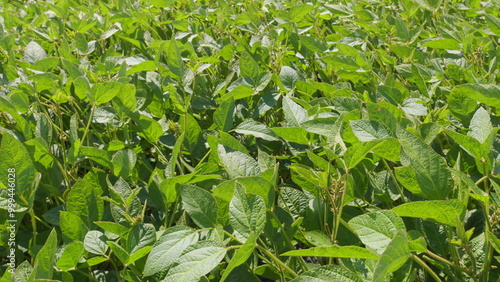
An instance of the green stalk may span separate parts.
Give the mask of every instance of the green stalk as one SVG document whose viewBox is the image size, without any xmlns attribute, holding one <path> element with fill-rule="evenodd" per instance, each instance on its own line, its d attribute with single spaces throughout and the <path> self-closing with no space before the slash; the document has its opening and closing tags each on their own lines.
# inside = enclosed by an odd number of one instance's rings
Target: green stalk
<svg viewBox="0 0 500 282">
<path fill-rule="evenodd" d="M 336 216 L 334 233 L 332 243 L 335 243 L 337 235 L 338 235 L 338 231 L 340 224 L 342 215 L 344 199 L 345 199 L 345 192 L 347 189 L 348 182 L 349 178 L 349 172 L 350 171 L 346 170 L 345 178 L 346 178 L 345 182 L 342 186 L 340 201 L 338 209 L 337 208 L 335 217 Z"/>
<path fill-rule="evenodd" d="M 31 242 L 30 250 L 33 250 L 33 246 L 37 245 L 36 244 L 37 232 L 36 221 L 36 217 L 33 210 L 33 206 L 29 211 L 30 217 L 31 217 L 32 231 L 33 231 L 32 236 L 33 240 Z"/>
<path fill-rule="evenodd" d="M 84 141 L 86 136 L 89 131 L 92 120 L 96 106 L 94 105 L 92 105 L 91 110 L 87 124 L 81 140 Z M 90 143 L 89 141 L 88 143 Z"/>
<path fill-rule="evenodd" d="M 283 225 L 278 218 L 274 212 L 274 211 L 269 212 L 271 213 L 272 217 L 276 220 L 279 225 L 286 242 L 290 249 L 294 251 L 295 247 L 291 241 L 291 240 Z M 308 268 L 305 262 L 302 257 L 298 257 L 299 264 L 300 264 L 303 271 L 307 271 L 308 269 Z"/>
<path fill-rule="evenodd" d="M 382 160 L 384 164 L 389 172 L 390 176 L 393 181 L 401 196 L 403 203 L 407 203 L 407 200 L 404 195 L 404 191 L 399 184 L 395 175 L 392 169 L 390 168 L 385 159 L 382 158 Z"/>
<path fill-rule="evenodd" d="M 270 252 L 265 248 L 259 245 L 256 245 L 256 247 L 270 258 L 282 268 L 288 272 L 290 273 L 290 274 L 293 278 L 297 278 L 298 276 L 299 275 L 285 264 L 278 258 L 276 256 Z"/>
<path fill-rule="evenodd" d="M 442 281 L 438 275 L 424 262 L 417 256 L 413 254 L 410 254 L 411 258 L 418 264 L 428 273 L 432 276 L 434 280 L 440 282 Z"/>
<path fill-rule="evenodd" d="M 230 233 L 225 230 L 223 230 L 224 234 L 226 235 L 237 242 L 241 244 L 243 244 L 243 242 L 242 242 Z"/>
<path fill-rule="evenodd" d="M 453 260 L 453 265 L 456 266 L 460 266 L 460 260 L 458 252 L 456 248 L 453 244 L 449 243 L 449 247 Z M 445 227 L 447 232 L 448 237 L 448 241 L 451 242 L 452 235 L 452 231 L 450 227 Z M 464 270 L 459 267 L 460 268 L 455 268 L 457 278 L 461 278 L 462 277 L 462 273 L 460 273 Z M 429 256 L 436 258 L 437 257 L 442 258 L 435 254 L 429 251 L 427 251 Z"/>
<path fill-rule="evenodd" d="M 485 238 L 485 246 L 486 250 L 482 273 L 482 281 L 487 282 L 489 281 L 489 271 L 493 254 L 493 249 L 491 244 L 487 238 Z M 489 186 L 486 178 L 483 182 L 485 191 L 488 196 L 486 203 L 482 204 L 486 230 L 486 234 L 491 231 L 491 225 L 489 219 L 490 204 L 489 201 L 490 191 Z M 485 164 L 483 161 L 483 166 L 485 173 L 486 171 Z"/>
<path fill-rule="evenodd" d="M 171 226 L 172 226 L 174 218 L 175 218 L 175 214 L 178 206 L 178 202 L 180 201 L 176 200 L 173 206 L 172 212 L 170 217 L 169 218 L 167 226 L 164 227 L 167 228 Z M 168 212 L 168 209 L 167 210 Z"/>
<path fill-rule="evenodd" d="M 85 276 L 89 279 L 89 281 L 97 282 L 98 280 L 93 277 L 87 273 L 77 268 L 75 270 L 79 273 Z"/>
<path fill-rule="evenodd" d="M 469 270 L 462 267 L 459 264 L 450 262 L 450 261 L 428 250 L 424 253 L 431 258 L 449 266 L 455 269 L 457 272 L 459 280 L 462 280 L 462 273 L 466 273 L 468 275 L 472 277 L 474 276 L 474 273 L 471 273 Z"/>
</svg>

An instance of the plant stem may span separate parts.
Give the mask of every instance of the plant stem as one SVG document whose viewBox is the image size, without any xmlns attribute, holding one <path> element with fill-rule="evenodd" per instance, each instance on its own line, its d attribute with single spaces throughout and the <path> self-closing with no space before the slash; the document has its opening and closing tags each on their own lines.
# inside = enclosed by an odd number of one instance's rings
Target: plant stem
<svg viewBox="0 0 500 282">
<path fill-rule="evenodd" d="M 256 246 L 256 247 L 270 258 L 281 267 L 285 270 L 289 272 L 292 277 L 294 278 L 298 277 L 298 274 L 285 264 L 278 258 L 273 254 L 270 252 L 265 248 L 259 245 Z"/>
<path fill-rule="evenodd" d="M 482 272 L 482 281 L 489 282 L 489 269 L 491 264 L 491 260 L 493 255 L 493 248 L 487 237 L 485 237 L 485 249 L 486 249 L 484 262 Z M 482 204 L 486 230 L 485 234 L 488 234 L 488 232 L 491 232 L 491 226 L 489 217 L 490 205 L 489 201 L 490 191 L 489 186 L 487 182 L 487 177 L 483 182 L 485 191 L 488 196 L 486 203 Z M 485 166 L 483 162 L 483 167 L 486 172 Z"/>
<path fill-rule="evenodd" d="M 33 250 L 33 246 L 37 245 L 36 244 L 37 232 L 36 221 L 36 217 L 33 210 L 33 206 L 29 211 L 30 217 L 31 217 L 32 229 L 33 233 L 32 234 L 32 240 L 33 238 L 30 248 L 30 250 Z"/>
<path fill-rule="evenodd" d="M 236 241 L 237 242 L 241 244 L 243 244 L 243 242 L 242 242 L 230 233 L 225 230 L 223 230 L 224 234 L 225 234 L 229 237 Z"/>
<path fill-rule="evenodd" d="M 456 248 L 453 244 L 450 243 L 449 246 L 450 252 L 453 259 L 454 265 L 456 266 L 460 266 L 460 260 L 458 252 Z M 456 268 L 455 266 L 456 276 L 459 278 L 463 277 L 462 276 L 462 272 L 465 271 L 460 267 Z M 452 234 L 452 230 L 450 227 L 446 227 L 447 234 L 448 238 L 448 241 L 451 242 Z M 441 258 L 436 254 L 433 253 L 429 251 L 427 251 L 429 256 L 433 257 L 434 256 Z"/>
<path fill-rule="evenodd" d="M 399 184 L 395 175 L 392 169 L 390 168 L 385 159 L 382 158 L 382 160 L 388 171 L 390 175 L 390 176 L 399 192 L 401 196 L 403 203 L 406 203 L 407 201 L 407 200 L 404 195 L 404 191 Z"/>
<path fill-rule="evenodd" d="M 418 256 L 411 254 L 411 258 L 418 264 L 422 267 L 424 268 L 424 270 L 428 272 L 434 279 L 434 280 L 439 282 L 442 281 L 439 277 L 426 263 L 421 260 Z"/>
<path fill-rule="evenodd" d="M 77 268 L 78 269 L 75 269 L 77 272 L 85 276 L 90 280 L 88 281 L 99 281 L 87 273 Z"/>
<path fill-rule="evenodd" d="M 90 126 L 92 122 L 93 117 L 96 106 L 94 105 L 92 105 L 91 110 L 87 124 L 81 140 L 84 141 L 87 134 L 89 132 Z M 90 143 L 89 141 L 88 143 Z"/>
<path fill-rule="evenodd" d="M 428 250 L 424 253 L 427 255 L 431 258 L 436 260 L 449 266 L 453 268 L 459 272 L 457 273 L 460 273 L 459 277 L 461 277 L 461 273 L 465 273 L 473 278 L 474 274 L 475 273 L 471 273 L 470 270 L 467 269 L 460 266 L 459 264 L 450 262 L 450 261 L 445 259 L 438 255 Z"/>
<path fill-rule="evenodd" d="M 484 176 L 474 183 L 477 185 L 478 186 L 480 186 L 478 185 L 489 178 L 489 175 L 486 175 Z"/>
<path fill-rule="evenodd" d="M 290 249 L 294 251 L 295 247 L 291 241 L 291 240 L 283 225 L 280 221 L 279 219 L 274 212 L 275 211 L 271 211 L 270 213 L 277 222 L 279 225 L 286 242 L 289 246 Z M 299 264 L 300 264 L 303 271 L 307 271 L 308 269 L 306 264 L 302 257 L 298 257 Z"/>
</svg>

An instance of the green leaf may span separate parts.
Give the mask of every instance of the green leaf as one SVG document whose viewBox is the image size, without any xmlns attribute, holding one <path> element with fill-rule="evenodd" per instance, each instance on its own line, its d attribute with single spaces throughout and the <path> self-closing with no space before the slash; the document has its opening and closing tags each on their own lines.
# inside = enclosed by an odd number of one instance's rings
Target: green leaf
<svg viewBox="0 0 500 282">
<path fill-rule="evenodd" d="M 55 229 L 52 229 L 45 243 L 38 253 L 37 253 L 34 265 L 34 271 L 36 271 L 35 277 L 38 279 L 52 279 L 53 277 L 54 264 L 55 260 L 55 255 L 57 247 L 57 233 Z"/>
<path fill-rule="evenodd" d="M 215 226 L 217 222 L 217 212 L 218 208 L 215 199 L 210 192 L 192 185 L 180 184 L 180 192 L 182 200 L 183 205 L 186 211 L 193 220 L 199 227 L 203 228 L 207 228 Z"/>
<path fill-rule="evenodd" d="M 466 96 L 476 100 L 477 101 L 482 103 L 487 104 L 493 107 L 500 108 L 500 92 L 500 86 L 493 84 L 464 84 L 456 87 L 452 89 L 450 95 L 455 95 Z M 458 94 L 454 94 L 455 91 Z"/>
<path fill-rule="evenodd" d="M 126 250 L 116 243 L 112 241 L 106 241 L 107 244 L 110 248 L 113 254 L 115 254 L 118 259 L 125 265 L 128 263 L 130 256 L 127 252 Z"/>
<path fill-rule="evenodd" d="M 457 91 L 455 90 L 450 93 L 447 101 L 448 107 L 452 115 L 465 125 L 469 125 L 470 120 L 477 108 L 477 104 L 476 100 L 472 99 L 465 91 Z"/>
<path fill-rule="evenodd" d="M 139 72 L 154 71 L 156 70 L 156 65 L 154 61 L 145 61 L 135 65 L 134 65 L 127 70 L 126 75 L 129 76 Z"/>
<path fill-rule="evenodd" d="M 167 282 L 181 281 L 192 282 L 198 281 L 201 277 L 209 272 L 216 267 L 226 254 L 226 250 L 221 243 L 213 241 L 204 241 L 193 244 L 187 248 L 168 272 L 167 277 L 162 281 Z"/>
<path fill-rule="evenodd" d="M 366 259 L 370 259 L 377 260 L 378 256 L 370 251 L 360 247 L 354 246 L 343 246 L 334 245 L 330 246 L 320 247 L 315 247 L 307 249 L 297 250 L 285 252 L 280 256 L 305 256 L 328 257 L 356 258 Z"/>
<path fill-rule="evenodd" d="M 106 231 L 110 232 L 119 236 L 122 236 L 129 232 L 129 228 L 126 227 L 120 224 L 114 222 L 98 221 L 93 222 L 98 226 Z"/>
<path fill-rule="evenodd" d="M 465 215 L 465 206 L 460 200 L 445 200 L 441 201 L 417 201 L 400 205 L 391 210 L 402 217 L 410 217 L 419 218 L 455 227 L 457 223 L 455 218 L 463 219 Z"/>
<path fill-rule="evenodd" d="M 234 269 L 247 261 L 248 259 L 252 254 L 256 246 L 256 239 L 255 233 L 252 232 L 247 239 L 247 241 L 237 250 L 229 263 L 225 269 L 223 275 L 220 280 L 222 282 L 226 280 L 229 275 Z"/>
<path fill-rule="evenodd" d="M 438 200 L 445 199 L 448 194 L 451 190 L 452 186 L 451 174 L 444 159 L 435 152 L 430 146 L 426 144 L 413 134 L 401 128 L 398 128 L 397 133 L 398 138 L 409 161 L 402 161 L 404 165 L 411 165 L 415 171 L 416 175 L 416 179 L 419 185 L 424 197 L 430 200 Z"/>
<path fill-rule="evenodd" d="M 301 35 L 299 35 L 299 39 L 303 46 L 305 46 L 309 51 L 319 53 L 323 53 L 328 49 L 327 46 L 326 42 L 321 41 L 311 36 Z"/>
<path fill-rule="evenodd" d="M 182 132 L 175 142 L 175 144 L 173 148 L 171 157 L 169 160 L 169 166 L 170 170 L 169 173 L 170 173 L 169 177 L 175 177 L 176 165 L 178 158 L 181 153 L 181 149 L 185 138 L 185 132 Z M 172 199 L 168 199 L 166 200 L 170 200 Z"/>
<path fill-rule="evenodd" d="M 243 176 L 255 176 L 260 174 L 260 170 L 257 161 L 245 154 L 241 152 L 233 150 L 225 146 L 219 144 L 218 149 L 219 157 L 224 166 L 229 177 L 232 178 Z"/>
<path fill-rule="evenodd" d="M 263 178 L 254 176 L 255 177 L 240 177 L 234 180 L 241 184 L 245 187 L 247 193 L 255 194 L 261 197 L 265 201 L 267 209 L 270 210 L 274 206 L 275 200 L 274 202 L 275 196 L 275 190 L 273 186 L 270 182 Z M 228 200 L 230 202 L 232 195 Z"/>
<path fill-rule="evenodd" d="M 79 216 L 70 212 L 66 211 L 60 211 L 60 222 L 61 232 L 63 236 L 63 239 L 71 241 L 83 241 L 88 231 L 88 228 Z"/>
<path fill-rule="evenodd" d="M 409 166 L 404 166 L 402 167 L 397 167 L 394 169 L 397 180 L 408 190 L 413 193 L 417 195 L 423 195 L 420 187 L 416 179 L 416 174 L 413 168 Z"/>
<path fill-rule="evenodd" d="M 480 143 L 484 143 L 493 129 L 489 113 L 483 108 L 480 106 L 473 116 L 470 122 L 470 130 L 467 135 L 472 137 L 479 141 Z"/>
<path fill-rule="evenodd" d="M 488 26 L 492 32 L 498 36 L 500 36 L 500 19 L 494 16 L 489 14 L 485 14 L 484 16 Z"/>
<path fill-rule="evenodd" d="M 423 44 L 421 45 L 423 46 L 432 48 L 437 49 L 442 49 L 459 50 L 461 49 L 459 43 L 455 39 L 445 38 L 443 39 L 434 39 Z"/>
<path fill-rule="evenodd" d="M 290 142 L 293 142 L 298 144 L 302 144 L 306 145 L 310 143 L 310 141 L 308 137 L 308 132 L 304 129 L 300 127 L 275 127 L 270 129 L 279 136 L 284 139 Z"/>
<path fill-rule="evenodd" d="M 242 77 L 251 79 L 254 83 L 256 82 L 261 71 L 261 70 L 258 64 L 249 53 L 245 51 L 242 54 L 239 61 L 240 72 Z"/>
<path fill-rule="evenodd" d="M 31 139 L 32 137 L 32 131 L 27 121 L 20 115 L 16 109 L 12 104 L 7 98 L 7 97 L 2 95 L 1 97 L 0 95 L 0 111 L 6 112 L 11 115 L 13 119 L 15 122 L 15 127 L 18 131 L 22 133 L 26 139 Z"/>
<path fill-rule="evenodd" d="M 67 245 L 63 252 L 61 256 L 58 260 L 56 264 L 59 269 L 63 271 L 68 271 L 74 269 L 78 263 L 83 253 L 84 249 L 84 243 L 80 242 L 74 242 L 68 245 Z"/>
<path fill-rule="evenodd" d="M 281 69 L 279 76 L 280 76 L 280 79 L 283 84 L 287 89 L 291 89 L 294 88 L 299 78 L 299 76 L 297 72 L 293 69 L 292 68 L 287 66 L 283 66 Z"/>
<path fill-rule="evenodd" d="M 406 24 L 400 17 L 396 17 L 395 20 L 396 31 L 396 35 L 400 38 L 406 41 L 410 40 L 411 38 L 411 36 Z"/>
<path fill-rule="evenodd" d="M 252 96 L 254 94 L 254 90 L 248 85 L 239 85 L 233 89 L 229 92 L 224 95 L 221 99 L 224 101 L 228 99 L 232 98 L 235 100 L 237 100 Z"/>
<path fill-rule="evenodd" d="M 187 150 L 189 150 L 192 154 L 196 152 L 201 144 L 201 136 L 202 130 L 196 119 L 190 114 L 186 114 L 180 118 L 180 122 L 181 128 L 181 132 L 185 133 L 184 143 Z"/>
<path fill-rule="evenodd" d="M 324 56 L 322 59 L 331 67 L 337 71 L 343 72 L 346 75 L 355 75 L 351 72 L 357 70 L 361 67 L 357 64 L 354 58 L 348 56 L 338 55 L 333 55 L 331 56 Z"/>
<path fill-rule="evenodd" d="M 387 275 L 399 269 L 406 262 L 410 255 L 408 240 L 406 231 L 400 230 L 392 239 L 389 243 L 387 247 L 380 257 L 375 269 L 372 281 L 383 281 L 386 279 Z"/>
<path fill-rule="evenodd" d="M 129 265 L 142 258 L 147 255 L 148 255 L 152 248 L 152 246 L 146 246 L 140 249 L 139 249 L 129 256 L 127 263 Z"/>
<path fill-rule="evenodd" d="M 320 190 L 322 187 L 326 187 L 327 183 L 326 178 L 326 172 L 318 172 L 311 169 L 305 166 L 298 164 L 294 164 L 290 166 L 292 180 L 303 189 L 310 193 L 316 197 L 320 198 Z"/>
<path fill-rule="evenodd" d="M 416 84 L 421 95 L 428 97 L 429 97 L 428 87 L 427 89 L 426 83 L 422 75 L 423 69 L 424 68 L 420 65 L 412 64 L 411 67 L 411 72 L 414 84 L 415 83 Z"/>
<path fill-rule="evenodd" d="M 419 252 L 419 253 L 428 251 L 427 250 L 427 244 L 423 234 L 420 232 L 416 230 L 409 230 L 408 235 L 412 238 L 409 242 L 410 253 L 411 252 Z"/>
<path fill-rule="evenodd" d="M 306 232 L 304 236 L 307 241 L 316 247 L 328 246 L 332 246 L 331 238 L 322 231 L 318 230 L 314 230 L 312 231 Z"/>
<path fill-rule="evenodd" d="M 405 226 L 402 219 L 397 214 L 392 211 L 382 210 L 384 211 L 378 211 L 357 216 L 351 219 L 348 223 L 352 230 L 354 231 L 369 250 L 373 250 L 377 254 L 382 254 L 396 234 L 401 230 L 405 230 Z"/>
<path fill-rule="evenodd" d="M 226 132 L 232 129 L 233 123 L 233 118 L 235 109 L 235 105 L 234 100 L 232 97 L 228 99 L 221 103 L 220 107 L 216 109 L 216 110 L 213 117 L 214 119 L 215 124 L 219 127 L 219 129 Z"/>
<path fill-rule="evenodd" d="M 101 231 L 94 230 L 90 230 L 86 235 L 84 239 L 84 246 L 85 250 L 91 253 L 99 255 L 106 255 L 107 249 L 108 251 L 108 246 L 106 243 L 107 239 Z"/>
<path fill-rule="evenodd" d="M 242 242 L 246 242 L 252 232 L 258 235 L 263 231 L 266 220 L 266 207 L 264 201 L 260 196 L 253 194 L 246 194 L 244 186 L 237 182 L 235 184 L 233 196 L 229 205 L 229 218 L 231 225 L 235 232 L 235 236 Z"/>
<path fill-rule="evenodd" d="M 315 6 L 306 4 L 304 5 L 300 5 L 292 6 L 292 7 L 289 12 L 289 14 L 291 21 L 299 23 L 307 13 L 308 14 L 314 7 Z"/>
<path fill-rule="evenodd" d="M 137 155 L 134 150 L 128 149 L 124 149 L 119 151 L 113 156 L 112 161 L 113 166 L 114 170 L 114 174 L 118 177 L 128 178 L 129 175 L 132 171 L 136 164 L 137 160 Z"/>
<path fill-rule="evenodd" d="M 124 84 L 126 85 L 122 85 L 121 90 L 116 96 L 114 100 L 113 101 L 114 104 L 118 104 L 121 107 L 125 108 L 129 111 L 133 112 L 136 108 L 137 107 L 136 90 L 136 86 L 133 84 Z M 117 100 L 121 102 L 117 103 Z M 126 110 L 125 113 L 127 112 Z"/>
<path fill-rule="evenodd" d="M 143 275 L 145 276 L 149 276 L 161 271 L 168 269 L 177 259 L 186 248 L 198 241 L 198 233 L 196 233 L 194 229 L 184 226 L 175 226 L 165 230 L 153 247 L 147 258 Z"/>
<path fill-rule="evenodd" d="M 147 223 L 148 224 L 140 224 L 133 226 L 130 230 L 128 234 L 127 240 L 126 251 L 131 255 L 132 255 L 139 250 L 147 246 L 153 246 L 156 240 L 156 231 L 155 227 L 151 224 Z"/>
<path fill-rule="evenodd" d="M 166 50 L 167 54 L 167 63 L 168 67 L 172 73 L 174 73 L 178 78 L 182 78 L 184 75 L 184 63 L 182 59 L 181 54 L 176 41 L 174 37 L 169 41 L 168 41 Z"/>
<path fill-rule="evenodd" d="M 96 175 L 90 171 L 84 178 L 77 181 L 71 188 L 68 194 L 68 198 L 66 203 L 67 211 L 71 212 L 79 216 L 86 225 L 90 228 L 92 227 L 94 221 L 100 221 L 104 213 L 104 204 L 101 198 L 102 190 Z"/>
<path fill-rule="evenodd" d="M 235 130 L 238 133 L 246 135 L 252 135 L 256 137 L 261 138 L 268 141 L 279 141 L 279 138 L 273 131 L 263 124 L 253 120 L 249 119 L 250 120 L 246 120 L 239 124 Z"/>
<path fill-rule="evenodd" d="M 386 99 L 392 104 L 396 105 L 401 104 L 405 97 L 398 88 L 392 87 L 385 85 L 379 85 L 381 86 L 377 86 L 377 90 L 378 94 L 382 96 Z"/>
<path fill-rule="evenodd" d="M 334 124 L 340 119 L 341 121 L 341 118 L 335 118 L 330 117 L 326 118 L 317 118 L 303 122 L 300 126 L 306 130 L 306 131 L 324 136 L 329 136 L 333 135 L 333 132 L 335 128 Z"/>
<path fill-rule="evenodd" d="M 363 280 L 353 273 L 340 266 L 336 265 L 327 265 L 325 266 L 321 266 L 305 272 L 297 278 L 292 280 L 292 282 L 312 282 L 310 281 L 319 282 L 323 282 L 321 281 L 328 282 L 336 281 L 349 282 L 362 282 Z"/>
<path fill-rule="evenodd" d="M 112 168 L 112 164 L 106 151 L 97 148 L 91 147 L 81 146 L 79 151 L 79 155 L 83 157 L 83 156 L 88 158 L 94 161 L 98 164 L 109 169 L 111 169 Z"/>
<path fill-rule="evenodd" d="M 86 54 L 88 50 L 88 43 L 86 39 L 80 32 L 76 33 L 74 37 L 75 41 L 76 49 L 81 52 L 79 53 Z"/>
<path fill-rule="evenodd" d="M 417 116 L 426 116 L 428 111 L 427 107 L 420 103 L 418 102 L 422 102 L 422 100 L 418 98 L 409 98 L 402 103 L 402 108 L 404 112 L 410 115 Z"/>
<path fill-rule="evenodd" d="M 296 103 L 291 99 L 287 97 L 283 97 L 283 109 L 285 114 L 285 118 L 289 126 L 300 126 L 301 123 L 306 121 L 308 119 L 308 115 L 306 110 Z"/>
<path fill-rule="evenodd" d="M 0 151 L 0 167 L 1 171 L 0 176 L 0 182 L 6 186 L 11 185 L 8 183 L 14 183 L 15 190 L 15 194 L 19 194 L 30 189 L 30 188 L 35 176 L 35 168 L 32 163 L 31 158 L 27 150 L 22 143 L 11 134 L 4 132 L 2 135 L 2 139 Z"/>
<path fill-rule="evenodd" d="M 38 61 L 46 57 L 47 55 L 44 49 L 37 43 L 33 41 L 30 41 L 26 46 L 24 50 L 24 60 L 29 63 L 33 64 Z"/>
<path fill-rule="evenodd" d="M 106 257 L 98 256 L 96 256 L 89 259 L 87 259 L 85 263 L 89 266 L 93 266 L 99 264 L 108 260 Z"/>
<path fill-rule="evenodd" d="M 488 143 L 488 140 L 493 137 L 496 133 L 494 128 L 486 138 L 485 143 L 481 144 L 478 140 L 473 137 L 461 134 L 447 129 L 446 134 L 452 138 L 456 142 L 469 154 L 475 159 L 477 169 L 484 174 L 488 173 L 484 169 L 488 170 L 489 167 L 491 167 L 491 161 L 489 155 L 491 151 L 491 147 Z M 480 128 L 476 134 L 481 132 Z M 488 127 L 488 124 L 484 125 L 484 126 Z M 481 161 L 485 159 L 485 162 Z"/>
<path fill-rule="evenodd" d="M 117 82 L 106 82 L 104 83 L 99 83 L 92 86 L 91 91 L 91 96 L 90 96 L 92 100 L 96 105 L 100 105 L 106 103 L 110 101 L 122 90 L 122 85 L 124 84 Z"/>
<path fill-rule="evenodd" d="M 161 126 L 157 121 L 150 117 L 140 114 L 134 113 L 131 117 L 136 124 L 139 130 L 138 135 L 145 138 L 148 142 L 152 143 L 156 143 L 159 138 L 163 135 L 163 130 Z"/>
<path fill-rule="evenodd" d="M 351 120 L 350 123 L 354 133 L 358 139 L 362 142 L 366 142 L 378 139 L 386 138 L 391 137 L 390 131 L 391 130 L 384 125 L 380 123 L 375 121 L 361 120 Z"/>
<path fill-rule="evenodd" d="M 353 168 L 362 161 L 369 152 L 373 152 L 382 157 L 389 160 L 395 161 L 399 161 L 399 142 L 394 138 L 387 138 L 383 139 L 376 139 L 372 141 L 361 143 L 354 144 L 353 146 L 349 147 L 344 155 L 344 159 L 348 168 Z"/>
<path fill-rule="evenodd" d="M 487 232 L 487 238 L 489 242 L 490 242 L 492 246 L 496 251 L 498 253 L 500 253 L 500 241 L 492 232 L 488 231 Z"/>
<path fill-rule="evenodd" d="M 42 138 L 48 143 L 52 142 L 53 134 L 53 129 L 48 117 L 44 114 L 41 114 L 38 121 L 37 122 L 35 130 L 36 134 L 37 137 L 41 137 Z"/>
</svg>

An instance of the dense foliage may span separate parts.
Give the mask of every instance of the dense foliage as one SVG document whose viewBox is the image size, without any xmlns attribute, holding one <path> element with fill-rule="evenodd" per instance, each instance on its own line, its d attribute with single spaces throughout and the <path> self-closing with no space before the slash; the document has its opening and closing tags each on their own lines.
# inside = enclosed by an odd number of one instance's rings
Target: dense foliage
<svg viewBox="0 0 500 282">
<path fill-rule="evenodd" d="M 205 281 L 495 281 L 499 279 L 500 239 L 500 139 L 498 134 L 500 103 L 500 2 L 471 0 L 349 0 L 333 1 L 267 0 L 261 1 L 189 0 L 49 0 L 45 1 L 3 1 L 0 14 L 0 225 L 2 281 Z"/>
</svg>

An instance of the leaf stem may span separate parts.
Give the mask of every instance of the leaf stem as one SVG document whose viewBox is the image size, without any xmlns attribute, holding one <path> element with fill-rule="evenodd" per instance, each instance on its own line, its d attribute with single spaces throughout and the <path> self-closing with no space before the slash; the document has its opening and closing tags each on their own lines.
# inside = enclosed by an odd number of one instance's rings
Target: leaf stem
<svg viewBox="0 0 500 282">
<path fill-rule="evenodd" d="M 467 269 L 460 266 L 455 263 L 453 263 L 450 261 L 428 250 L 424 253 L 431 258 L 449 266 L 457 270 L 461 273 L 463 272 L 471 277 L 474 277 L 474 273 L 471 273 L 470 270 Z M 426 258 L 426 256 L 423 257 Z"/>
<path fill-rule="evenodd" d="M 290 238 L 282 223 L 281 223 L 279 219 L 274 212 L 275 211 L 272 211 L 270 212 L 279 225 L 286 242 L 293 251 L 295 248 L 295 247 L 292 243 Z M 298 257 L 299 264 L 300 264 L 303 271 L 307 271 L 308 269 L 306 264 L 302 257 Z"/>
<path fill-rule="evenodd" d="M 273 254 L 270 252 L 265 248 L 259 245 L 255 246 L 275 262 L 281 267 L 285 270 L 289 272 L 293 278 L 299 277 L 298 276 L 298 274 L 293 270 L 285 264 L 278 258 Z"/>
<path fill-rule="evenodd" d="M 405 204 L 406 202 L 407 204 L 407 200 L 404 195 L 404 191 L 399 184 L 395 175 L 393 171 L 389 166 L 385 159 L 382 158 L 382 160 L 388 171 L 390 175 L 390 176 L 399 192 L 401 194 L 401 198 Z"/>
<path fill-rule="evenodd" d="M 491 264 L 491 260 L 493 255 L 493 249 L 491 244 L 487 237 L 485 237 L 485 249 L 486 249 L 484 262 L 482 268 L 483 268 L 481 272 L 482 277 L 482 281 L 489 282 L 489 269 Z M 483 202 L 483 211 L 485 223 L 486 230 L 485 234 L 488 234 L 488 232 L 491 232 L 491 226 L 489 217 L 490 207 L 490 200 L 489 202 L 490 191 L 489 186 L 487 182 L 487 178 L 483 181 L 485 193 L 489 196 L 484 204 Z M 484 171 L 487 171 L 484 162 L 483 167 Z M 481 181 L 484 177 L 480 179 Z"/>
<path fill-rule="evenodd" d="M 89 132 L 90 126 L 92 122 L 93 117 L 96 106 L 94 105 L 92 105 L 91 110 L 87 124 L 81 140 L 84 141 L 87 134 Z M 89 141 L 88 143 L 90 143 Z"/>
<path fill-rule="evenodd" d="M 33 246 L 37 245 L 36 244 L 37 232 L 36 221 L 36 217 L 33 211 L 33 207 L 30 208 L 29 213 L 31 218 L 32 230 L 33 231 L 32 236 L 33 240 L 31 242 L 30 250 L 33 250 Z"/>
<path fill-rule="evenodd" d="M 411 258 L 418 264 L 422 267 L 423 267 L 425 271 L 426 271 L 433 277 L 435 281 L 441 282 L 442 281 L 438 275 L 423 261 L 417 256 L 413 254 L 411 254 Z"/>
<path fill-rule="evenodd" d="M 79 273 L 85 276 L 90 280 L 88 281 L 99 281 L 93 277 L 89 274 L 77 268 L 75 270 Z"/>
</svg>

